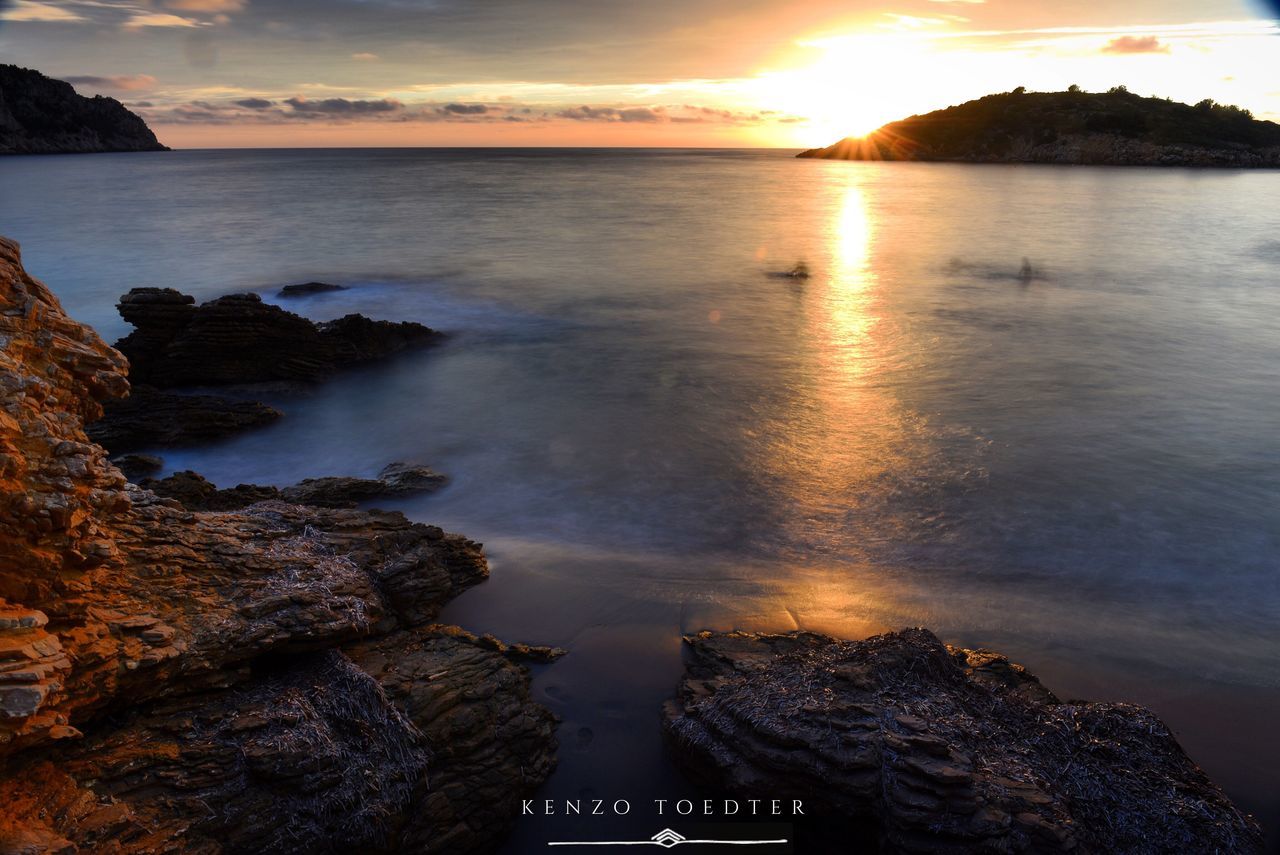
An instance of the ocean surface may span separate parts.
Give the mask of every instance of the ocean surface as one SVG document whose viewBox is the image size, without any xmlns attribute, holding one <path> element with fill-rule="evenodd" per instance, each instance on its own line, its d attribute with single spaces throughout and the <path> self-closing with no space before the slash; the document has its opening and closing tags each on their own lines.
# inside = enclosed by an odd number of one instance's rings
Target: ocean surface
<svg viewBox="0 0 1280 855">
<path fill-rule="evenodd" d="M 823 162 L 770 151 L 476 150 L 192 151 L 184 153 L 0 159 L 0 232 L 21 241 L 27 269 L 51 285 L 71 313 L 113 340 L 127 331 L 113 304 L 130 286 L 168 285 L 203 299 L 315 279 L 350 288 L 286 303 L 316 320 L 352 313 L 424 322 L 453 334 L 443 347 L 342 376 L 303 398 L 271 399 L 288 413 L 277 425 L 214 446 L 164 452 L 168 470 L 194 468 L 222 486 L 374 472 L 393 460 L 427 463 L 453 478 L 437 495 L 381 504 L 485 542 L 493 578 L 449 605 L 443 619 L 508 639 L 567 647 L 571 655 L 536 672 L 536 696 L 561 716 L 561 764 L 543 797 L 647 800 L 689 793 L 661 752 L 657 714 L 680 675 L 680 634 L 708 628 L 810 629 L 856 637 L 908 625 L 928 626 L 947 642 L 996 648 L 1026 665 L 1061 696 L 1144 702 L 1167 719 L 1194 759 L 1275 832 L 1280 806 L 1280 240 L 1280 172 Z M 521 820 L 508 852 L 533 851 L 565 828 L 543 818 Z M 657 831 L 647 816 L 602 820 L 594 831 Z M 780 276 L 802 262 L 809 278 Z"/>
</svg>

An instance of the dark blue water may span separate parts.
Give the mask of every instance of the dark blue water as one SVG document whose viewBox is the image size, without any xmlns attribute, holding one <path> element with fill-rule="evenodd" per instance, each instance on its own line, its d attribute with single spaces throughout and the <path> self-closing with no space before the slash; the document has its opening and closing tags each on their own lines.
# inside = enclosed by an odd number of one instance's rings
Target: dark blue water
<svg viewBox="0 0 1280 855">
<path fill-rule="evenodd" d="M 373 472 L 394 459 L 428 463 L 454 478 L 446 491 L 396 507 L 487 542 L 494 576 L 451 606 L 445 618 L 508 638 L 569 647 L 574 653 L 537 676 L 538 696 L 564 717 L 562 766 L 548 793 L 647 796 L 680 787 L 658 751 L 656 708 L 679 676 L 679 632 L 705 628 L 814 629 L 855 636 L 904 625 L 928 625 L 948 641 L 1001 648 L 1064 694 L 1144 702 L 1168 718 L 1192 754 L 1250 810 L 1275 816 L 1280 745 L 1269 724 L 1280 714 L 1280 238 L 1280 173 L 815 162 L 771 152 L 481 151 L 217 151 L 0 160 L 0 232 L 22 241 L 27 268 L 54 287 L 72 313 L 113 339 L 126 331 L 112 304 L 133 285 L 169 285 L 204 298 L 319 278 L 351 289 L 288 303 L 317 320 L 351 312 L 422 321 L 455 334 L 444 348 L 337 379 L 308 398 L 278 401 L 288 414 L 278 425 L 215 447 L 165 453 L 170 469 L 195 468 L 222 485 Z M 546 839 L 546 824 L 523 824 L 512 852 Z M 809 279 L 770 276 L 804 261 Z"/>
</svg>

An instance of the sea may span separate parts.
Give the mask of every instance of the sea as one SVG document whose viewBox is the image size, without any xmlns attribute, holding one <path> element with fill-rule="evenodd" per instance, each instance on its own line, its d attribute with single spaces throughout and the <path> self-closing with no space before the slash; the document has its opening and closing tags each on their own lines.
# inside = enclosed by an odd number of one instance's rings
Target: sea
<svg viewBox="0 0 1280 855">
<path fill-rule="evenodd" d="M 162 451 L 167 471 L 194 469 L 221 486 L 294 483 L 309 476 L 373 474 L 393 460 L 429 464 L 452 480 L 433 495 L 373 503 L 484 541 L 493 576 L 449 605 L 441 619 L 509 640 L 564 647 L 570 654 L 534 671 L 533 694 L 559 716 L 560 766 L 537 798 L 649 802 L 694 795 L 663 750 L 658 716 L 681 675 L 681 635 L 706 629 L 811 630 L 855 638 L 908 626 L 927 626 L 947 643 L 1002 650 L 1062 697 L 1143 703 L 1163 716 L 1194 760 L 1276 836 L 1280 823 L 1280 171 L 813 161 L 778 150 L 353 149 L 347 150 L 219 150 L 0 159 L 0 233 L 20 241 L 27 270 L 50 285 L 70 313 L 113 341 L 129 331 L 113 305 L 132 286 L 171 286 L 202 300 L 250 290 L 317 321 L 350 313 L 421 322 L 450 333 L 442 346 L 337 377 L 304 396 L 266 398 L 287 414 L 275 425 L 209 446 Z M 506 852 L 525 853 L 582 831 L 575 820 L 522 816 Z M 599 838 L 660 830 L 639 810 L 591 825 Z M 279 287 L 318 279 L 348 289 L 281 301 Z"/>
</svg>

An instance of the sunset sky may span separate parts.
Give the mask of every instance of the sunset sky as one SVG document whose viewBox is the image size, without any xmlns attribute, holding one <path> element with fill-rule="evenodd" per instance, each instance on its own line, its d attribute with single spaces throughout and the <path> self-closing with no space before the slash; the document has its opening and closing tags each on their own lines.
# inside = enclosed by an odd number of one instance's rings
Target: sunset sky
<svg viewBox="0 0 1280 855">
<path fill-rule="evenodd" d="M 1246 107 L 1262 118 L 1280 119 L 1280 37 L 1274 4 L 1237 0 L 1112 2 L 1047 0 L 645 0 L 146 0 L 10 0 L 0 4 L 0 59 L 72 82 L 81 93 L 116 96 L 147 119 L 163 142 L 176 147 L 380 145 L 816 146 L 873 129 L 884 122 L 1020 86 L 1033 90 L 1061 90 L 1074 83 L 1092 92 L 1123 83 L 1132 91 L 1193 102 L 1209 98 Z"/>
</svg>

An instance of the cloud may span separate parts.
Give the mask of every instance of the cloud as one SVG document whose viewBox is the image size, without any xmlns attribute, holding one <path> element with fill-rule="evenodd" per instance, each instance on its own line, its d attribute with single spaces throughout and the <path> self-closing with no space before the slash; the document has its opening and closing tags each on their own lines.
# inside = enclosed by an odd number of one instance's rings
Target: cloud
<svg viewBox="0 0 1280 855">
<path fill-rule="evenodd" d="M 125 91 L 132 91 L 150 89 L 154 87 L 157 81 L 154 77 L 144 74 L 107 76 L 84 75 L 68 76 L 61 78 L 76 86 L 82 87 Z"/>
<path fill-rule="evenodd" d="M 685 104 L 641 106 L 637 107 L 586 105 L 566 109 L 559 105 L 532 102 L 474 103 L 431 101 L 402 102 L 391 98 L 350 99 L 339 97 L 312 100 L 303 96 L 275 97 L 237 95 L 224 88 L 216 88 L 183 102 L 162 104 L 144 112 L 144 119 L 155 124 L 231 124 L 368 123 L 452 123 L 475 124 L 596 122 L 614 124 L 696 124 L 734 126 L 791 123 L 797 118 L 772 111 L 743 111 Z"/>
<path fill-rule="evenodd" d="M 246 7 L 246 0 L 165 0 L 163 5 L 168 8 L 182 11 L 202 13 L 222 13 L 240 11 Z"/>
<path fill-rule="evenodd" d="M 177 15 L 163 13 L 138 13 L 133 15 L 121 25 L 126 29 L 163 28 L 189 28 L 201 26 L 198 21 Z"/>
<path fill-rule="evenodd" d="M 351 53 L 351 59 L 365 62 L 376 61 L 380 59 L 380 58 L 377 54 L 368 52 Z"/>
<path fill-rule="evenodd" d="M 444 112 L 457 115 L 479 115 L 487 113 L 490 109 L 483 104 L 472 104 L 450 103 L 440 109 Z"/>
<path fill-rule="evenodd" d="M 1146 36 L 1138 37 L 1126 35 L 1113 39 L 1104 46 L 1101 52 L 1115 54 L 1136 54 L 1169 53 L 1169 47 L 1161 43 L 1156 36 Z"/>
<path fill-rule="evenodd" d="M 944 26 L 948 23 L 947 19 L 935 17 L 924 17 L 895 13 L 884 13 L 884 16 L 893 19 L 893 24 L 887 24 L 883 26 L 905 29 L 919 29 L 929 27 Z M 947 16 L 954 19 L 955 16 Z"/>
<path fill-rule="evenodd" d="M 35 2 L 28 0 L 16 0 L 10 7 L 0 12 L 0 20 L 28 22 L 83 22 L 87 19 L 66 9 L 45 3 Z"/>
<path fill-rule="evenodd" d="M 579 121 L 623 122 L 627 123 L 640 122 L 649 123 L 663 121 L 662 108 L 637 107 L 633 108 L 595 107 L 584 105 L 559 111 L 555 115 L 559 117 Z"/>
<path fill-rule="evenodd" d="M 331 98 L 313 101 L 300 97 L 293 97 L 284 100 L 297 113 L 336 115 L 336 116 L 387 113 L 398 111 L 404 107 L 402 103 L 393 99 L 361 100 L 352 100 L 344 98 Z"/>
</svg>

